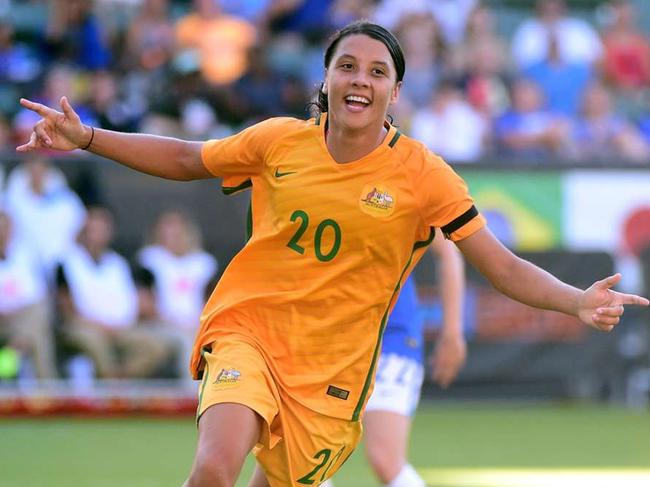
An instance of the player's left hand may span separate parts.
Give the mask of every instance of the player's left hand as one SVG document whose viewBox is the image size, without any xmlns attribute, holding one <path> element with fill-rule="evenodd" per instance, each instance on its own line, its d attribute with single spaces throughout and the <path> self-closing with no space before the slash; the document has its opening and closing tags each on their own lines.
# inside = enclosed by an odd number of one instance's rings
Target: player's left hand
<svg viewBox="0 0 650 487">
<path fill-rule="evenodd" d="M 443 388 L 448 387 L 454 380 L 465 363 L 467 353 L 465 340 L 461 333 L 445 333 L 443 332 L 437 340 L 434 353 L 431 358 L 430 363 L 432 370 L 433 380 Z"/>
<path fill-rule="evenodd" d="M 586 290 L 583 293 L 579 300 L 578 307 L 578 317 L 585 323 L 599 330 L 609 332 L 619 323 L 620 317 L 624 311 L 624 305 L 628 304 L 646 306 L 650 304 L 648 299 L 635 295 L 620 293 L 609 289 L 621 281 L 621 274 L 617 274 L 596 282 Z"/>
</svg>

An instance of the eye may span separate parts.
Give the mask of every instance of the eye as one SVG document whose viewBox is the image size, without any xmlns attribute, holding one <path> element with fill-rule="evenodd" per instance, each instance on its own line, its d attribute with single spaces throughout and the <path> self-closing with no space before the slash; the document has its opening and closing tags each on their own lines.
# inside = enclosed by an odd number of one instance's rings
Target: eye
<svg viewBox="0 0 650 487">
<path fill-rule="evenodd" d="M 372 72 L 374 75 L 381 76 L 385 76 L 386 73 L 385 73 L 383 69 L 379 68 L 373 68 Z"/>
<path fill-rule="evenodd" d="M 348 70 L 353 69 L 353 67 L 352 63 L 346 62 L 342 63 L 341 63 L 340 67 L 343 69 Z"/>
</svg>

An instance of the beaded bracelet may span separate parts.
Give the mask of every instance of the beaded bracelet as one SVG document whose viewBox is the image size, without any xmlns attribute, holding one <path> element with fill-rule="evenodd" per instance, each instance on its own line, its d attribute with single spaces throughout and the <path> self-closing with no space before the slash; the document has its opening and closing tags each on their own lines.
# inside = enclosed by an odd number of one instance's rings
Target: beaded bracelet
<svg viewBox="0 0 650 487">
<path fill-rule="evenodd" d="M 91 126 L 91 137 L 87 145 L 86 146 L 81 148 L 81 150 L 86 150 L 89 148 L 93 141 L 95 133 L 94 127 Z"/>
</svg>

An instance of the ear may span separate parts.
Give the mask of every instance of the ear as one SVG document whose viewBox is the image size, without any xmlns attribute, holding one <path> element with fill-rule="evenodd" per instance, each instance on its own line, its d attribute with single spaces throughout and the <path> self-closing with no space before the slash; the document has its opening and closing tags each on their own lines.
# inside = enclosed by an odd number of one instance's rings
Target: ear
<svg viewBox="0 0 650 487">
<path fill-rule="evenodd" d="M 327 95 L 328 93 L 328 72 L 329 72 L 327 68 L 325 68 L 324 75 L 324 80 L 322 84 L 321 91 L 322 93 Z"/>
<path fill-rule="evenodd" d="M 399 95 L 402 84 L 401 80 L 395 84 L 395 85 L 392 90 L 390 99 L 389 104 L 391 105 L 396 104 L 399 98 Z"/>
</svg>

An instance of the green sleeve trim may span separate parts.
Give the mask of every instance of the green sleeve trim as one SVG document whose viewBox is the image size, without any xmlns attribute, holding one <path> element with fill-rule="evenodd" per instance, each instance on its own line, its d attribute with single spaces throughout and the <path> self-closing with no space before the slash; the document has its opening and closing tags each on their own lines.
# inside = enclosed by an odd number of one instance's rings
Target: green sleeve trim
<svg viewBox="0 0 650 487">
<path fill-rule="evenodd" d="M 429 245 L 433 241 L 435 234 L 434 228 L 430 228 L 430 234 L 426 241 L 417 241 L 414 245 L 411 254 L 407 263 L 403 269 L 382 318 L 379 332 L 370 367 L 364 383 L 362 392 L 353 414 L 352 421 L 359 421 L 360 414 L 371 384 L 380 350 L 381 339 L 387 322 L 390 303 L 399 291 L 403 277 L 412 262 L 413 256 L 416 250 Z"/>
<path fill-rule="evenodd" d="M 222 188 L 222 192 L 226 195 L 230 195 L 246 189 L 251 187 L 253 182 L 249 179 L 248 179 L 241 184 L 235 187 L 227 187 L 223 186 Z"/>
<path fill-rule="evenodd" d="M 205 357 L 206 352 L 208 351 L 206 347 L 201 350 L 201 355 L 203 360 L 205 364 L 205 368 L 203 372 L 202 382 L 199 395 L 196 416 L 196 421 L 198 426 L 199 416 L 199 411 L 201 410 L 201 406 L 205 388 L 208 381 L 209 373 L 209 365 Z"/>
</svg>

